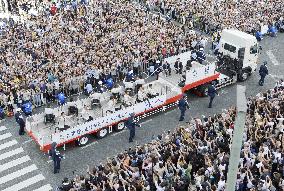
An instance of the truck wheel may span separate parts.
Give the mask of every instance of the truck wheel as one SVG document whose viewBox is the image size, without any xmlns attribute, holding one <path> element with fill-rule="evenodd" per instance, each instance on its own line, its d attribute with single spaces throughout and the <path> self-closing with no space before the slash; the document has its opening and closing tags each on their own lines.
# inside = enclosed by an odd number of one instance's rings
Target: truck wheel
<svg viewBox="0 0 284 191">
<path fill-rule="evenodd" d="M 100 139 L 101 139 L 107 136 L 108 132 L 108 129 L 106 128 L 104 128 L 100 130 L 96 133 L 96 136 Z"/>
<path fill-rule="evenodd" d="M 89 143 L 89 139 L 90 140 L 88 135 L 86 135 L 81 137 L 77 140 L 76 141 L 77 146 L 81 147 L 87 145 Z"/>
<path fill-rule="evenodd" d="M 250 74 L 246 71 L 241 71 L 238 75 L 238 80 L 241 82 L 243 82 L 247 80 L 249 75 Z"/>
<path fill-rule="evenodd" d="M 115 124 L 114 129 L 116 132 L 122 131 L 125 127 L 125 122 L 121 121 L 123 122 L 119 122 L 116 126 Z"/>
<path fill-rule="evenodd" d="M 203 85 L 199 87 L 198 91 L 200 94 L 200 96 L 205 97 L 209 96 L 208 95 L 208 85 L 206 84 L 207 85 Z"/>
</svg>

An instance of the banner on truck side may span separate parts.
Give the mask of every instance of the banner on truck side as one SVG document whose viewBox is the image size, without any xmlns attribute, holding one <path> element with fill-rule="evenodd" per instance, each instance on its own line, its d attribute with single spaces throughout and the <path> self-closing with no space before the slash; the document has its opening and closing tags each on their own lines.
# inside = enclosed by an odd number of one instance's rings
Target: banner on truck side
<svg viewBox="0 0 284 191">
<path fill-rule="evenodd" d="M 201 66 L 202 67 L 192 68 L 192 69 L 187 71 L 186 76 L 186 84 L 190 84 L 201 80 L 214 75 L 216 67 L 214 63 L 210 64 Z"/>
<path fill-rule="evenodd" d="M 51 142 L 55 142 L 58 144 L 72 139 L 89 133 L 101 128 L 110 126 L 111 124 L 116 123 L 129 117 L 131 113 L 139 114 L 147 111 L 162 105 L 166 103 L 166 95 L 162 95 L 155 98 L 149 99 L 143 102 L 134 105 L 134 106 L 126 108 L 126 109 L 114 112 L 114 113 L 94 120 L 66 130 L 52 135 L 52 137 Z"/>
</svg>

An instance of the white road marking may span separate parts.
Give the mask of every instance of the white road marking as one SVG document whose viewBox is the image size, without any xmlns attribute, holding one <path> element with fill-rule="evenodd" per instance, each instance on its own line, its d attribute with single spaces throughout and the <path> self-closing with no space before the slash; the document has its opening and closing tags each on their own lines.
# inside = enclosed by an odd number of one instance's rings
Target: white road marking
<svg viewBox="0 0 284 191">
<path fill-rule="evenodd" d="M 18 142 L 16 140 L 12 140 L 12 141 L 7 142 L 0 145 L 0 150 L 2 150 L 6 148 L 10 147 L 17 144 Z"/>
<path fill-rule="evenodd" d="M 31 138 L 30 140 L 28 140 L 22 143 L 23 144 L 25 144 L 33 141 L 32 140 Z"/>
<path fill-rule="evenodd" d="M 0 137 L 0 141 L 8 138 L 12 136 L 12 134 L 10 133 L 4 133 L 6 134 L 1 134 Z"/>
<path fill-rule="evenodd" d="M 141 123 L 140 124 L 142 125 L 147 123 L 153 120 L 154 119 L 150 119 Z"/>
<path fill-rule="evenodd" d="M 24 156 L 20 158 L 18 158 L 12 161 L 6 163 L 2 165 L 0 165 L 0 172 L 2 172 L 8 169 L 23 163 L 28 161 L 31 160 L 29 156 L 25 155 L 27 156 Z"/>
<path fill-rule="evenodd" d="M 229 92 L 224 90 L 222 89 L 221 88 L 220 92 L 221 90 L 220 95 L 227 94 Z"/>
<path fill-rule="evenodd" d="M 2 160 L 18 154 L 25 151 L 23 149 L 22 147 L 15 149 L 8 152 L 4 153 L 0 155 L 0 162 Z"/>
<path fill-rule="evenodd" d="M 269 50 L 266 52 L 268 56 L 273 64 L 274 65 L 276 66 L 280 64 L 279 63 L 272 51 L 273 50 Z"/>
<path fill-rule="evenodd" d="M 167 112 L 163 115 L 167 115 L 173 112 L 177 112 L 174 110 L 172 110 Z"/>
<path fill-rule="evenodd" d="M 35 164 L 32 165 L 27 167 L 26 167 L 12 173 L 7 175 L 0 178 L 0 185 L 12 180 L 19 177 L 29 173 L 35 170 L 37 170 L 37 168 Z"/>
<path fill-rule="evenodd" d="M 51 191 L 53 189 L 51 185 L 50 184 L 46 184 L 48 185 L 45 185 L 35 190 L 32 191 Z"/>
<path fill-rule="evenodd" d="M 49 163 L 53 162 L 53 160 L 48 160 L 47 163 Z"/>
<path fill-rule="evenodd" d="M 80 148 L 83 149 L 84 149 L 94 145 L 98 143 L 99 142 L 95 141 L 94 142 L 87 145 L 83 147 Z"/>
<path fill-rule="evenodd" d="M 113 134 L 111 136 L 113 137 L 123 133 L 124 131 L 125 133 L 125 129 L 121 131 Z"/>
<path fill-rule="evenodd" d="M 45 178 L 42 174 L 38 174 L 40 175 L 37 175 L 33 177 L 23 181 L 19 183 L 7 188 L 1 191 L 18 191 L 23 189 L 40 181 L 45 179 Z"/>
<path fill-rule="evenodd" d="M 0 126 L 0 131 L 3 131 L 7 129 L 5 126 Z"/>
<path fill-rule="evenodd" d="M 284 75 L 279 75 L 269 74 L 270 77 L 277 81 L 284 78 Z"/>
</svg>

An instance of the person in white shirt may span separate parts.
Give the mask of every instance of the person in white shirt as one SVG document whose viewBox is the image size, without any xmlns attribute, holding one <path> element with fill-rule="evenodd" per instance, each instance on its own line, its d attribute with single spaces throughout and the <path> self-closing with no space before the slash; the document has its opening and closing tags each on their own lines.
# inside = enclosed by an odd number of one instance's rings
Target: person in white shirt
<svg viewBox="0 0 284 191">
<path fill-rule="evenodd" d="M 155 90 L 156 89 L 154 89 L 152 84 L 149 84 L 149 85 L 146 91 L 147 93 L 148 98 L 153 98 L 159 95 Z"/>
<path fill-rule="evenodd" d="M 85 120 L 88 120 L 90 115 L 88 111 L 88 109 L 87 105 L 84 105 L 80 113 L 81 118 Z"/>
<path fill-rule="evenodd" d="M 144 87 L 141 87 L 138 92 L 137 99 L 138 102 L 143 102 L 147 97 L 147 96 L 144 90 Z"/>
<path fill-rule="evenodd" d="M 137 93 L 139 89 L 145 84 L 145 80 L 144 79 L 139 77 L 140 78 L 137 78 L 135 82 L 135 87 Z"/>
<path fill-rule="evenodd" d="M 59 130 L 63 130 L 69 128 L 70 126 L 70 121 L 71 123 L 70 118 L 71 117 L 66 116 L 64 112 L 62 112 L 58 120 L 58 128 Z"/>
<path fill-rule="evenodd" d="M 113 113 L 115 110 L 115 108 L 117 101 L 113 96 L 113 98 L 109 100 L 107 104 L 107 108 L 106 112 L 108 112 Z"/>
<path fill-rule="evenodd" d="M 93 88 L 91 84 L 89 83 L 85 86 L 85 90 L 87 94 L 88 95 L 89 95 L 93 92 Z"/>
<path fill-rule="evenodd" d="M 125 108 L 126 107 L 133 105 L 132 104 L 132 99 L 128 92 L 127 91 L 124 95 L 124 100 L 123 100 Z"/>
<path fill-rule="evenodd" d="M 120 95 L 122 91 L 122 87 L 120 85 L 116 84 L 115 86 L 111 91 L 112 95 L 117 99 L 121 98 L 120 97 Z"/>
<path fill-rule="evenodd" d="M 60 86 L 60 83 L 57 78 L 54 82 L 54 86 L 55 90 L 59 90 Z"/>
<path fill-rule="evenodd" d="M 223 191 L 225 188 L 225 182 L 226 184 L 225 179 L 225 177 L 221 177 L 218 183 L 217 191 Z"/>
</svg>

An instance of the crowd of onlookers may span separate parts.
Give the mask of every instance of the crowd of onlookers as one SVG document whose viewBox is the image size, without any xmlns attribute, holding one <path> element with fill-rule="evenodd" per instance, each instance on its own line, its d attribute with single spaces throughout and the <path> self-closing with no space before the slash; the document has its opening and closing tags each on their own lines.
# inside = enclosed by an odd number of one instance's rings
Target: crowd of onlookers
<svg viewBox="0 0 284 191">
<path fill-rule="evenodd" d="M 139 2 L 144 4 L 149 9 L 159 11 L 163 14 L 184 24 L 191 28 L 198 28 L 204 32 L 212 34 L 217 30 L 221 30 L 225 28 L 234 28 L 255 35 L 255 32 L 261 30 L 261 26 L 266 25 L 271 26 L 275 26 L 279 29 L 284 26 L 283 20 L 284 14 L 283 10 L 284 8 L 284 2 L 281 0 L 243 0 L 233 1 L 217 0 L 215 1 L 207 0 L 139 0 Z"/>
<path fill-rule="evenodd" d="M 263 24 L 276 25 L 283 22 L 283 4 L 282 0 L 272 1 L 197 1 L 193 0 L 183 1 L 157 0 L 138 1 L 147 9 L 130 1 L 119 0 L 115 1 L 111 0 L 103 1 L 72 0 L 42 1 L 10 1 L 10 6 L 18 12 L 25 13 L 27 19 L 23 22 L 9 22 L 8 26 L 1 30 L 0 47 L 0 106 L 7 111 L 12 110 L 13 106 L 18 105 L 28 100 L 36 107 L 54 100 L 58 92 L 63 91 L 66 96 L 83 91 L 87 77 L 93 76 L 94 82 L 105 81 L 109 78 L 113 78 L 115 82 L 123 80 L 128 71 L 134 71 L 135 75 L 148 71 L 150 65 L 155 65 L 158 60 L 161 66 L 164 58 L 187 51 L 197 46 L 199 42 L 206 41 L 205 37 L 189 32 L 185 27 L 202 29 L 208 33 L 230 27 L 249 32 L 256 30 Z M 166 18 L 158 14 L 149 14 L 152 9 L 157 9 L 167 16 Z M 179 20 L 183 25 L 177 25 L 169 20 Z"/>
<path fill-rule="evenodd" d="M 36 107 L 52 99 L 60 91 L 64 91 L 68 95 L 83 89 L 86 77 L 92 75 L 96 82 L 103 81 L 111 77 L 116 81 L 122 80 L 128 71 L 134 70 L 135 75 L 146 70 L 158 60 L 160 61 L 167 57 L 186 51 L 203 38 L 187 32 L 183 28 L 165 20 L 161 17 L 150 14 L 128 1 L 99 1 L 95 0 L 89 3 L 73 1 L 59 1 L 55 3 L 44 1 L 37 17 L 32 15 L 23 23 L 13 23 L 2 31 L 0 53 L 0 99 L 1 105 L 6 107 L 11 104 L 19 104 L 26 100 L 31 100 Z"/>
<path fill-rule="evenodd" d="M 237 113 L 236 108 L 232 107 L 219 114 L 200 118 L 193 118 L 187 125 L 178 127 L 175 131 L 160 135 L 156 139 L 149 143 L 131 148 L 110 159 L 108 158 L 105 163 L 88 169 L 88 174 L 84 176 L 77 176 L 71 180 L 65 178 L 61 187 L 62 190 L 75 190 L 86 191 L 90 190 L 99 191 L 142 191 L 146 190 L 161 191 L 190 191 L 194 190 L 205 191 L 221 191 L 225 190 L 234 125 Z M 247 112 L 239 165 L 236 187 L 236 191 L 251 191 L 255 190 L 266 191 L 279 191 L 284 189 L 284 81 L 282 80 L 273 88 L 263 93 L 259 93 L 256 97 L 249 97 L 247 103 Z"/>
</svg>

